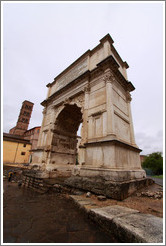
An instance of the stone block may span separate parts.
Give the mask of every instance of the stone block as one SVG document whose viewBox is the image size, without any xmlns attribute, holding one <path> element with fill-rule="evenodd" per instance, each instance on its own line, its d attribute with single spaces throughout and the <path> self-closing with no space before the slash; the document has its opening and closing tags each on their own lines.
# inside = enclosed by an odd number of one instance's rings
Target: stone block
<svg viewBox="0 0 166 246">
<path fill-rule="evenodd" d="M 132 194 L 134 192 L 145 186 L 147 186 L 153 183 L 154 183 L 154 181 L 150 179 L 144 178 L 146 179 L 137 180 L 133 181 L 119 182 L 105 181 L 104 178 L 100 177 L 101 176 L 93 177 L 83 177 L 73 176 L 65 180 L 65 184 L 71 187 L 78 188 L 83 190 L 92 192 L 99 195 L 104 195 L 104 196 L 118 200 L 122 200 L 126 198 Z"/>
<path fill-rule="evenodd" d="M 118 236 L 121 240 L 122 242 L 143 243 L 162 243 L 163 241 L 163 219 L 158 217 L 147 214 L 128 214 L 128 215 L 120 217 L 118 217 L 113 220 L 114 224 L 114 230 L 117 231 Z"/>
<path fill-rule="evenodd" d="M 97 199 L 100 201 L 104 201 L 108 199 L 104 196 L 100 195 L 101 196 L 97 196 Z"/>
<path fill-rule="evenodd" d="M 163 243 L 163 219 L 152 215 L 139 213 L 139 211 L 125 207 L 115 205 L 113 206 L 109 206 L 100 208 L 96 208 L 90 209 L 89 214 L 90 214 L 90 218 L 97 222 L 108 234 L 113 235 L 122 243 Z"/>
<path fill-rule="evenodd" d="M 116 205 L 112 205 L 114 206 L 108 206 L 100 208 L 95 208 L 90 210 L 90 212 L 96 216 L 96 217 L 100 216 L 98 217 L 105 219 L 109 219 L 109 221 L 113 220 L 115 218 L 124 216 L 130 214 L 139 213 L 139 211 L 137 210 L 131 209 L 129 208 Z"/>
</svg>

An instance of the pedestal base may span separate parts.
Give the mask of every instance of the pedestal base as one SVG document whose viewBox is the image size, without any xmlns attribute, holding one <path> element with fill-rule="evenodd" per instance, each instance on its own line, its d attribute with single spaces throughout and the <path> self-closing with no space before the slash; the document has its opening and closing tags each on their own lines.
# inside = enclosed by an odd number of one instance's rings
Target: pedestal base
<svg viewBox="0 0 166 246">
<path fill-rule="evenodd" d="M 146 173 L 143 169 L 129 170 L 119 169 L 101 168 L 96 168 L 86 167 L 80 166 L 82 167 L 76 166 L 75 166 L 73 170 L 73 175 L 77 176 L 86 177 L 103 177 L 104 180 L 116 182 L 120 182 L 133 180 L 142 179 L 146 177 Z"/>
<path fill-rule="evenodd" d="M 83 177 L 73 176 L 65 180 L 65 185 L 76 188 L 92 192 L 96 194 L 103 195 L 107 197 L 112 198 L 118 200 L 122 200 L 126 198 L 136 191 L 146 186 L 153 184 L 154 182 L 153 180 L 148 178 L 144 178 L 139 180 L 133 180 L 129 181 L 119 182 L 108 181 L 101 177 L 96 176 L 92 177 Z"/>
</svg>

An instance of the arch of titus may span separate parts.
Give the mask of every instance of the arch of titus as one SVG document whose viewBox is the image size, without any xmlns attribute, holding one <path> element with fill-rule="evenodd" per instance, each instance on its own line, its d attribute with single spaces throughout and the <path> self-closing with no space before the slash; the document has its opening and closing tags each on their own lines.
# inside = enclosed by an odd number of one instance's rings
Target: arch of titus
<svg viewBox="0 0 166 246">
<path fill-rule="evenodd" d="M 65 176 L 86 177 L 104 177 L 106 181 L 119 182 L 137 181 L 145 178 L 145 173 L 141 166 L 139 153 L 141 151 L 135 143 L 132 118 L 130 105 L 131 101 L 131 97 L 130 93 L 135 89 L 132 83 L 128 80 L 126 70 L 129 67 L 127 63 L 123 61 L 113 45 L 113 40 L 108 33 L 95 48 L 86 52 L 56 77 L 52 83 L 47 84 L 48 90 L 47 98 L 41 103 L 44 107 L 42 125 L 38 142 L 38 147 L 33 152 L 32 165 L 38 165 L 43 177 L 55 177 L 59 175 Z M 78 142 L 77 131 L 82 122 L 81 134 L 81 138 Z M 78 162 L 77 159 L 77 152 L 78 154 Z"/>
</svg>

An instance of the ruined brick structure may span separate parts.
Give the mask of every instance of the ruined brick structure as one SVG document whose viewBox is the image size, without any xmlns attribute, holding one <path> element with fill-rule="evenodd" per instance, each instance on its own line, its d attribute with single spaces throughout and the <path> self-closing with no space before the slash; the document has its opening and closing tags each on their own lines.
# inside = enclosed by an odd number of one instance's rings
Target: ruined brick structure
<svg viewBox="0 0 166 246">
<path fill-rule="evenodd" d="M 39 126 L 35 126 L 37 127 L 34 127 L 28 130 L 24 133 L 24 139 L 30 140 L 30 141 L 32 145 L 32 150 L 37 148 L 37 144 L 39 136 L 40 130 L 41 127 Z"/>
</svg>

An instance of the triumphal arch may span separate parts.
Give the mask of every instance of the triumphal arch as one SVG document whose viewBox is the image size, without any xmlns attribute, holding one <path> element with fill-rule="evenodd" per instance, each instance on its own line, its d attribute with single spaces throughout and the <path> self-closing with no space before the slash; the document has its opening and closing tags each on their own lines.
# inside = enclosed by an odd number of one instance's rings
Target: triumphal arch
<svg viewBox="0 0 166 246">
<path fill-rule="evenodd" d="M 143 179 L 145 176 L 145 172 L 141 167 L 139 154 L 141 150 L 138 147 L 135 142 L 132 118 L 130 105 L 131 101 L 131 97 L 130 93 L 135 89 L 132 83 L 128 80 L 126 70 L 129 66 L 120 56 L 113 45 L 113 40 L 108 33 L 93 50 L 88 50 L 54 79 L 52 83 L 47 84 L 48 91 L 47 98 L 41 103 L 44 107 L 43 114 L 43 119 L 37 149 L 33 151 L 33 164 L 38 165 L 42 171 L 43 177 L 55 177 L 58 175 L 63 175 L 85 177 L 104 177 L 108 180 L 115 182 L 120 182 Z M 81 139 L 77 135 L 77 131 L 81 123 Z"/>
</svg>

